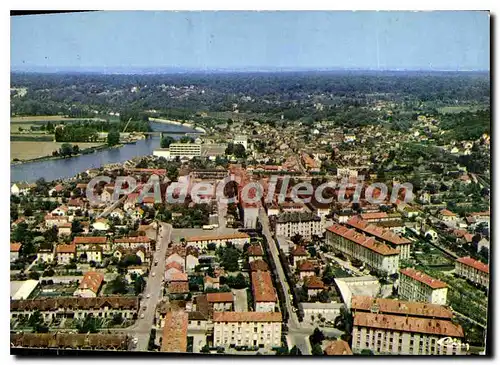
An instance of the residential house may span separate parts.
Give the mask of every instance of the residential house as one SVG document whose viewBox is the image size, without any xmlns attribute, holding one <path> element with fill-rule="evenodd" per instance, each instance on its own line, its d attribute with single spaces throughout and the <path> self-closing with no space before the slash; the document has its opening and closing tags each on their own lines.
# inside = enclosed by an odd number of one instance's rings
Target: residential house
<svg viewBox="0 0 500 365">
<path fill-rule="evenodd" d="M 340 339 L 333 341 L 328 341 L 325 347 L 324 354 L 330 356 L 352 355 L 353 355 L 353 353 L 349 345 L 346 341 Z"/>
<path fill-rule="evenodd" d="M 60 244 L 56 246 L 56 257 L 59 265 L 65 265 L 70 264 L 71 260 L 76 259 L 76 246 L 73 242 L 72 244 L 65 245 L 67 244 Z"/>
<path fill-rule="evenodd" d="M 312 275 L 314 276 L 308 276 L 304 278 L 304 286 L 306 287 L 307 291 L 308 298 L 310 299 L 313 297 L 315 297 L 324 290 L 326 289 L 326 287 L 322 280 L 316 276 Z"/>
<path fill-rule="evenodd" d="M 88 271 L 84 276 L 80 283 L 78 288 L 73 295 L 79 297 L 91 298 L 92 297 L 97 297 L 98 293 L 101 288 L 104 281 L 104 275 L 101 273 L 93 271 Z"/>
<path fill-rule="evenodd" d="M 206 293 L 207 302 L 211 310 L 215 312 L 222 311 L 232 311 L 234 307 L 233 302 L 234 301 L 232 292 L 219 292 L 217 293 Z"/>
<path fill-rule="evenodd" d="M 22 245 L 21 243 L 11 243 L 10 246 L 10 261 L 11 263 L 14 262 L 19 259 L 19 253 L 21 249 Z"/>
<path fill-rule="evenodd" d="M 298 245 L 296 245 L 292 251 L 290 253 L 291 258 L 292 262 L 292 266 L 293 268 L 297 268 L 298 263 L 307 259 L 308 255 L 308 254 L 304 246 Z"/>
</svg>

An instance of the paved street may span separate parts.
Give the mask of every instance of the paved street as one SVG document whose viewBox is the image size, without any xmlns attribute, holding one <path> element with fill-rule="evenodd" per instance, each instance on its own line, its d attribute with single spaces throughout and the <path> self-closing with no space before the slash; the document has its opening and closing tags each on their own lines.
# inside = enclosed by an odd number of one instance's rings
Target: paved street
<svg viewBox="0 0 500 365">
<path fill-rule="evenodd" d="M 147 351 L 150 332 L 153 325 L 156 307 L 162 298 L 162 294 L 163 288 L 162 281 L 165 267 L 164 266 L 165 258 L 168 245 L 171 241 L 171 237 L 172 229 L 171 225 L 165 223 L 161 223 L 159 232 L 159 236 L 157 249 L 154 253 L 153 262 L 147 284 L 143 293 L 143 298 L 141 301 L 138 319 L 135 324 L 127 329 L 132 336 L 137 338 L 138 342 L 135 348 L 136 351 Z M 153 265 L 157 259 L 158 265 Z"/>
<path fill-rule="evenodd" d="M 266 237 L 271 255 L 271 258 L 274 262 L 277 269 L 277 273 L 285 295 L 286 306 L 289 314 L 288 327 L 288 335 L 292 346 L 295 345 L 299 348 L 304 355 L 311 353 L 308 337 L 312 332 L 312 330 L 303 328 L 299 321 L 289 296 L 291 292 L 279 259 L 279 253 L 275 242 L 272 236 L 269 226 L 269 220 L 265 211 L 262 207 L 259 212 L 259 217 L 262 227 L 262 234 Z"/>
</svg>

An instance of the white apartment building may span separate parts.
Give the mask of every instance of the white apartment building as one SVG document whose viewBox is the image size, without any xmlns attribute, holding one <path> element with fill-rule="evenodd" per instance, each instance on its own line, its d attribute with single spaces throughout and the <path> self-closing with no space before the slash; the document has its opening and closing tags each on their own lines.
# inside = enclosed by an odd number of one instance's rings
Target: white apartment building
<svg viewBox="0 0 500 365">
<path fill-rule="evenodd" d="M 238 232 L 231 234 L 216 235 L 210 236 L 194 236 L 186 239 L 186 247 L 193 246 L 202 249 L 206 249 L 209 243 L 215 243 L 217 247 L 224 245 L 228 242 L 232 242 L 235 246 L 239 247 L 243 247 L 246 243 L 250 243 L 250 236 L 245 233 Z"/>
<path fill-rule="evenodd" d="M 464 347 L 462 343 L 464 335 L 462 327 L 452 322 L 453 314 L 447 307 L 439 305 L 360 296 L 352 296 L 351 309 L 353 313 L 353 332 L 352 345 L 353 351 L 358 353 L 367 348 L 377 354 L 404 355 L 450 355 L 461 354 Z M 450 344 L 447 340 L 451 340 L 455 344 Z"/>
<path fill-rule="evenodd" d="M 313 235 L 321 235 L 323 230 L 321 218 L 311 213 L 301 213 L 297 212 L 295 213 L 285 213 L 278 216 L 275 221 L 275 231 L 277 236 L 292 237 L 297 234 L 301 235 L 304 239 L 311 239 Z"/>
<path fill-rule="evenodd" d="M 213 312 L 213 319 L 214 329 L 213 342 L 214 346 L 219 346 L 227 348 L 231 346 L 247 346 L 271 349 L 273 347 L 281 346 L 281 338 L 282 316 L 280 312 Z"/>
<path fill-rule="evenodd" d="M 360 352 L 366 348 L 377 354 L 404 355 L 460 355 L 462 351 L 461 341 L 464 335 L 461 327 L 449 321 L 428 318 L 406 317 L 386 314 L 370 313 L 355 313 L 354 318 L 352 347 L 354 352 Z M 453 346 L 440 346 L 440 340 L 450 337 L 458 342 Z"/>
<path fill-rule="evenodd" d="M 327 321 L 334 321 L 340 314 L 341 307 L 345 307 L 343 303 L 323 303 L 319 302 L 311 303 L 304 302 L 299 304 L 299 308 L 303 309 L 304 318 L 308 319 L 312 316 L 317 318 L 319 315 Z"/>
<path fill-rule="evenodd" d="M 201 157 L 202 153 L 202 145 L 195 143 L 173 143 L 167 148 L 162 148 L 154 150 L 153 153 L 154 156 L 163 157 L 168 160 L 172 160 L 177 157 L 182 158 L 186 158 L 191 159 L 195 157 Z"/>
<path fill-rule="evenodd" d="M 447 284 L 439 280 L 433 278 L 426 274 L 411 268 L 400 269 L 398 294 L 402 299 L 419 302 L 427 302 L 440 305 L 446 305 L 447 299 L 447 293 L 448 289 Z"/>
<path fill-rule="evenodd" d="M 399 249 L 400 253 L 400 259 L 409 259 L 410 257 L 411 241 L 394 233 L 390 230 L 376 225 L 368 223 L 359 217 L 356 216 L 349 219 L 346 223 L 347 225 L 368 236 L 373 237 L 382 242 L 386 244 L 390 247 Z"/>
<path fill-rule="evenodd" d="M 489 287 L 489 266 L 479 261 L 475 260 L 470 257 L 463 257 L 455 260 L 455 273 L 475 283 L 487 288 Z"/>
<path fill-rule="evenodd" d="M 363 234 L 339 224 L 335 224 L 327 229 L 326 236 L 326 243 L 334 250 L 342 253 L 352 258 L 359 260 L 380 274 L 389 276 L 398 272 L 399 266 L 399 257 L 400 253 L 399 249 L 394 249 L 383 243 L 375 241 L 373 237 L 369 238 Z"/>
</svg>

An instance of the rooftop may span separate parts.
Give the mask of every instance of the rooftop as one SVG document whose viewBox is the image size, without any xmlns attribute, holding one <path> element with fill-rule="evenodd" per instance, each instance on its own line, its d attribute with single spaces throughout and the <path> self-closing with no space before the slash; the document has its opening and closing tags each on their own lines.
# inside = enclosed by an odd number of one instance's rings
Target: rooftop
<svg viewBox="0 0 500 365">
<path fill-rule="evenodd" d="M 207 293 L 206 296 L 208 303 L 232 303 L 233 301 L 233 294 L 230 292 L 220 292 L 216 293 Z"/>
<path fill-rule="evenodd" d="M 346 223 L 346 224 L 359 230 L 369 235 L 374 236 L 380 239 L 380 240 L 388 242 L 395 245 L 406 244 L 410 244 L 411 241 L 396 234 L 389 230 L 382 227 L 378 227 L 365 221 L 358 217 L 351 217 Z"/>
<path fill-rule="evenodd" d="M 282 322 L 282 314 L 279 312 L 213 312 L 213 322 Z"/>
<path fill-rule="evenodd" d="M 446 288 L 447 284 L 439 280 L 435 279 L 428 275 L 422 272 L 416 270 L 412 268 L 407 268 L 403 269 L 400 269 L 400 273 L 420 282 L 425 284 L 434 289 Z"/>
<path fill-rule="evenodd" d="M 456 260 L 458 262 L 486 273 L 489 273 L 489 267 L 488 265 L 474 259 L 470 257 L 463 257 Z"/>
<path fill-rule="evenodd" d="M 375 298 L 367 296 L 352 296 L 351 303 L 351 309 L 354 311 L 370 311 L 375 308 L 380 313 L 404 315 L 419 317 L 424 317 L 446 319 L 450 319 L 454 316 L 451 310 L 444 306 L 436 304 L 404 301 L 393 299 Z"/>
<path fill-rule="evenodd" d="M 269 267 L 267 263 L 264 261 L 259 259 L 253 261 L 249 264 L 251 272 L 252 271 L 269 271 Z"/>
<path fill-rule="evenodd" d="M 178 311 L 174 312 L 171 311 L 166 313 L 165 322 L 163 330 L 161 349 L 161 352 L 180 352 L 184 353 L 187 352 L 187 338 L 188 316 L 186 312 L 182 311 Z"/>
<path fill-rule="evenodd" d="M 79 285 L 79 289 L 81 290 L 88 289 L 97 294 L 104 280 L 104 275 L 100 273 L 92 271 L 90 271 L 86 273 L 85 274 Z"/>
<path fill-rule="evenodd" d="M 353 353 L 347 342 L 342 340 L 337 340 L 335 341 L 331 341 L 327 343 L 325 350 L 325 354 L 330 356 L 341 355 L 353 355 Z"/>
<path fill-rule="evenodd" d="M 322 219 L 313 213 L 305 212 L 288 212 L 290 213 L 284 213 L 280 214 L 277 218 L 276 223 L 290 223 L 288 222 L 295 223 L 304 222 L 315 221 L 319 221 Z"/>
<path fill-rule="evenodd" d="M 340 236 L 375 252 L 382 255 L 397 255 L 400 253 L 399 249 L 394 249 L 385 244 L 381 242 L 376 241 L 373 237 L 369 238 L 363 234 L 357 232 L 353 229 L 348 228 L 339 224 L 335 224 L 327 228 L 328 231 Z"/>
<path fill-rule="evenodd" d="M 354 325 L 358 326 L 396 331 L 419 333 L 448 337 L 458 337 L 460 338 L 464 336 L 462 326 L 453 324 L 451 321 L 426 318 L 408 317 L 385 314 L 378 314 L 366 312 L 356 312 L 354 315 Z"/>
<path fill-rule="evenodd" d="M 363 213 L 360 215 L 362 220 L 379 219 L 381 219 L 388 218 L 388 217 L 387 213 L 383 212 L 377 212 L 373 213 Z"/>
<path fill-rule="evenodd" d="M 276 292 L 272 282 L 271 276 L 269 271 L 255 271 L 251 273 L 252 281 L 252 291 L 255 302 L 277 302 L 277 297 Z"/>
<path fill-rule="evenodd" d="M 74 237 L 73 243 L 76 244 L 106 244 L 107 240 L 107 238 L 102 236 L 76 236 L 78 237 Z"/>
</svg>

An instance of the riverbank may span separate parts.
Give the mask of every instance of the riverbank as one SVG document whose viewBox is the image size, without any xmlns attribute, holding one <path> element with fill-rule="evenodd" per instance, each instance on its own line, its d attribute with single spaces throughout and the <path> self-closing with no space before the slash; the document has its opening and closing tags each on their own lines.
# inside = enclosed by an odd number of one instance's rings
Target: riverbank
<svg viewBox="0 0 500 365">
<path fill-rule="evenodd" d="M 206 130 L 201 127 L 195 126 L 192 124 L 187 122 L 183 122 L 170 120 L 163 119 L 150 117 L 149 120 L 155 122 L 165 124 L 178 125 L 184 127 L 189 128 L 201 133 L 206 133 Z"/>
<path fill-rule="evenodd" d="M 124 146 L 124 144 L 120 144 L 113 146 L 109 146 L 106 144 L 98 143 L 100 144 L 92 143 L 75 143 L 81 148 L 79 153 L 71 156 L 54 156 L 50 153 L 55 150 L 58 150 L 63 143 L 51 142 L 11 142 L 11 158 L 12 156 L 11 166 L 20 165 L 34 162 L 38 162 L 54 160 L 69 159 L 84 155 L 87 155 L 96 152 L 108 149 L 120 148 Z M 33 150 L 37 148 L 46 151 L 50 150 L 49 154 L 44 155 L 31 158 L 25 158 L 13 157 L 28 153 L 35 154 L 39 152 Z M 22 152 L 16 151 L 16 149 L 22 149 Z M 28 144 L 37 144 L 32 146 Z M 86 148 L 82 148 L 82 147 L 89 146 Z"/>
</svg>

